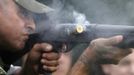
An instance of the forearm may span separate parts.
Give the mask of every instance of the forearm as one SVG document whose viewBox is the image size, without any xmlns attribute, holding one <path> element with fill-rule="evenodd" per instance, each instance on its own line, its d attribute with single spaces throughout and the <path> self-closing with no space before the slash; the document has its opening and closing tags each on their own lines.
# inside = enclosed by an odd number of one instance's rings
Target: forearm
<svg viewBox="0 0 134 75">
<path fill-rule="evenodd" d="M 22 69 L 20 75 L 37 75 L 37 74 L 34 69 L 34 67 L 29 64 L 30 65 L 26 64 Z"/>
<path fill-rule="evenodd" d="M 24 58 L 23 56 L 23 61 L 21 73 L 20 75 L 38 75 L 36 71 L 37 71 L 38 68 L 37 65 L 35 65 L 33 64 L 37 62 L 31 62 L 33 61 L 29 60 L 29 56 L 27 55 L 26 54 Z"/>
<path fill-rule="evenodd" d="M 90 73 L 91 66 L 90 63 L 92 63 L 94 60 L 94 54 L 95 56 L 94 52 L 88 48 L 87 48 L 84 52 L 83 54 L 82 52 L 82 54 L 78 60 L 74 65 L 68 75 L 89 75 Z M 89 52 L 88 50 L 88 54 L 88 56 L 86 52 L 87 50 L 87 49 L 90 50 L 90 54 Z"/>
<path fill-rule="evenodd" d="M 87 69 L 86 65 L 79 61 L 74 65 L 74 66 L 68 75 L 87 75 Z"/>
</svg>

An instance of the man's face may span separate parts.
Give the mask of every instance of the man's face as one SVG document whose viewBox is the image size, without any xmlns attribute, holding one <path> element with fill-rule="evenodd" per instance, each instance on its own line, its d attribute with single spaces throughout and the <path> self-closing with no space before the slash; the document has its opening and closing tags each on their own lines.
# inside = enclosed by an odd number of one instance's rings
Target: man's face
<svg viewBox="0 0 134 75">
<path fill-rule="evenodd" d="M 14 0 L 0 0 L 1 1 L 1 5 L 2 5 L 2 2 L 7 4 L 3 4 L 5 5 L 3 6 L 0 6 L 0 47 L 2 47 L 6 49 L 6 48 L 12 50 L 18 50 L 23 48 L 27 39 L 28 39 L 29 31 L 30 30 L 34 30 L 35 26 L 35 25 L 32 18 L 29 17 L 27 18 L 21 14 L 20 10 L 22 10 L 15 4 Z"/>
</svg>

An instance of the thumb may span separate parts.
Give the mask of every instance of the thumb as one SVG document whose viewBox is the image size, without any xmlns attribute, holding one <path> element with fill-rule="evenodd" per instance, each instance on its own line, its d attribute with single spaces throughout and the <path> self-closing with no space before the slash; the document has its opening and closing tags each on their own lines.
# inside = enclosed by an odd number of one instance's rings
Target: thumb
<svg viewBox="0 0 134 75">
<path fill-rule="evenodd" d="M 39 61 L 40 56 L 41 58 L 41 54 L 42 48 L 41 49 L 40 44 L 35 44 L 32 49 L 28 54 L 28 60 L 32 60 L 30 61 L 33 62 Z"/>
<path fill-rule="evenodd" d="M 113 45 L 117 45 L 118 44 L 122 41 L 123 41 L 123 36 L 121 35 L 116 35 L 118 36 L 111 37 L 105 40 L 104 43 L 104 44 L 109 46 Z"/>
</svg>

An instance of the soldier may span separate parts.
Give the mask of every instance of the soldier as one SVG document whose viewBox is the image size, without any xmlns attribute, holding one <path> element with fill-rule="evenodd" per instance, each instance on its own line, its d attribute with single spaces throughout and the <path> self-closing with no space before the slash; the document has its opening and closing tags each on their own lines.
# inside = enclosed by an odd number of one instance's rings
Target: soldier
<svg viewBox="0 0 134 75">
<path fill-rule="evenodd" d="M 10 65 L 15 59 L 16 58 L 20 57 L 23 51 L 21 50 L 24 48 L 25 44 L 29 37 L 29 34 L 34 31 L 35 27 L 35 25 L 31 12 L 34 13 L 47 13 L 51 11 L 53 11 L 54 10 L 50 8 L 43 4 L 42 4 L 35 0 L 0 0 L 0 26 L 1 24 L 0 31 L 0 49 L 1 47 L 0 54 L 0 75 L 6 75 L 6 71 L 8 70 Z M 64 65 L 67 65 L 65 64 L 59 64 L 58 62 L 59 57 L 60 59 L 60 55 L 54 52 L 52 52 L 53 46 L 47 43 L 38 43 L 36 44 L 35 44 L 28 54 L 28 56 L 26 62 L 19 72 L 20 75 L 39 75 L 39 73 L 38 69 L 41 62 L 43 70 L 51 71 L 52 72 L 58 70 L 58 64 L 59 66 L 59 68 L 63 68 Z M 102 53 L 108 50 L 109 50 L 112 54 L 111 49 L 116 49 L 117 50 L 115 56 L 119 54 L 121 54 L 121 49 L 114 48 L 113 45 L 114 45 L 121 41 L 116 40 L 122 37 L 115 37 L 113 38 L 105 39 L 101 39 L 93 41 L 89 46 L 83 53 L 80 57 L 79 59 L 72 69 L 70 73 L 70 75 L 84 75 L 84 72 L 86 75 L 87 66 L 89 62 L 93 60 L 92 59 L 96 58 L 97 55 L 102 49 Z M 121 58 L 131 52 L 129 50 L 121 55 Z M 109 48 L 107 50 L 107 46 L 110 47 L 110 51 Z M 103 48 L 105 48 L 105 51 L 103 51 Z M 117 61 L 120 59 L 114 59 Z M 112 56 L 113 59 L 116 57 Z M 110 54 L 109 51 L 108 54 Z"/>
<path fill-rule="evenodd" d="M 31 0 L 0 0 L 0 38 L 0 75 L 6 75 L 6 72 L 9 68 L 11 63 L 12 65 L 13 61 L 20 57 L 23 51 L 25 44 L 29 37 L 29 34 L 35 30 L 35 25 L 34 21 L 32 17 L 32 13 L 47 13 L 53 10 L 45 5 L 38 2 L 39 1 Z M 59 54 L 57 53 L 52 52 L 52 47 L 50 44 L 46 43 L 38 43 L 36 44 L 35 44 L 28 54 L 27 62 L 25 64 L 20 71 L 19 74 L 24 75 L 38 75 L 38 69 L 40 62 L 42 65 L 43 70 L 54 71 L 57 69 L 58 64 Z M 43 61 L 45 60 L 46 62 Z"/>
</svg>

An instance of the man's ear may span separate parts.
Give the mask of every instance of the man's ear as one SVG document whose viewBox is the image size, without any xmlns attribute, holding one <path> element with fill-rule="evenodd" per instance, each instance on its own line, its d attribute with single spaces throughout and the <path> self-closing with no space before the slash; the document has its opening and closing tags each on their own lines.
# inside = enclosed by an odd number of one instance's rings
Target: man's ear
<svg viewBox="0 0 134 75">
<path fill-rule="evenodd" d="M 102 69 L 103 71 L 106 75 L 110 75 L 112 71 L 111 72 L 112 68 L 110 64 L 104 64 L 106 65 L 102 65 Z"/>
</svg>

